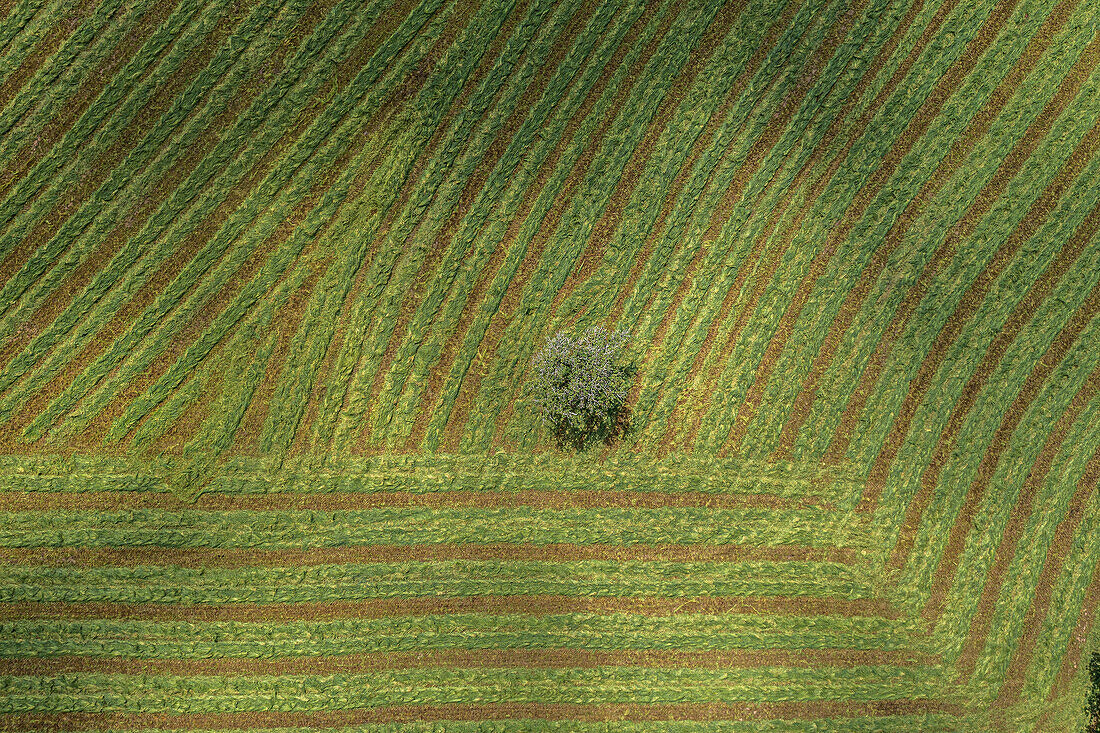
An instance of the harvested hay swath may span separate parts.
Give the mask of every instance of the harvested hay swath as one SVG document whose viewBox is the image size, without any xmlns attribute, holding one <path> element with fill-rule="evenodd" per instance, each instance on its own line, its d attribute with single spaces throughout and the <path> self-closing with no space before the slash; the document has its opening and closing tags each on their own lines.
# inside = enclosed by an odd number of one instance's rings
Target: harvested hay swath
<svg viewBox="0 0 1100 733">
<path fill-rule="evenodd" d="M 665 731 L 1082 731 L 1089 684 L 1085 661 L 1100 647 L 1100 8 L 1090 0 L 14 0 L 0 4 L 0 642 L 0 730 Z M 532 355 L 553 333 L 600 325 L 627 330 L 636 371 L 625 434 L 573 457 L 554 447 L 524 390 Z"/>
</svg>

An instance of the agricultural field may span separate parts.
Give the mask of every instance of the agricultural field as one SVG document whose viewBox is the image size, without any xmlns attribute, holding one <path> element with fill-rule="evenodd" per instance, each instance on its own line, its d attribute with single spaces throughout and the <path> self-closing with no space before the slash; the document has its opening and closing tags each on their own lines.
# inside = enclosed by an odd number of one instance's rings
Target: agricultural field
<svg viewBox="0 0 1100 733">
<path fill-rule="evenodd" d="M 1100 5 L 1089 0 L 0 0 L 0 731 L 435 733 L 1083 732 L 1089 655 L 1100 650 L 1100 112 Z M 526 392 L 533 354 L 553 335 L 601 326 L 627 330 L 634 375 L 626 434 L 578 454 L 555 446 Z"/>
</svg>

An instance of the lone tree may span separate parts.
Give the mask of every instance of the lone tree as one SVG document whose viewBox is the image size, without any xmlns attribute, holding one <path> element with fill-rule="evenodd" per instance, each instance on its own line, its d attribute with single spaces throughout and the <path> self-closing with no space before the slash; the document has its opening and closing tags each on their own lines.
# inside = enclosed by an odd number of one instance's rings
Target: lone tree
<svg viewBox="0 0 1100 733">
<path fill-rule="evenodd" d="M 610 330 L 598 325 L 575 339 L 559 331 L 532 359 L 532 377 L 528 387 L 544 423 L 552 429 L 559 448 L 571 447 L 581 450 L 600 440 L 608 444 L 629 429 L 629 410 L 625 404 L 636 370 L 635 366 L 621 363 L 629 333 L 624 330 Z"/>
</svg>

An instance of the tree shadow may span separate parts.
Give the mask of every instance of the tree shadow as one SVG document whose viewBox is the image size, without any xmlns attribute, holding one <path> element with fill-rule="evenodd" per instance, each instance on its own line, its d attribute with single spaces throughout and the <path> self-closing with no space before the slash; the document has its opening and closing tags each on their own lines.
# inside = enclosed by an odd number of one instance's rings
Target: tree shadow
<svg viewBox="0 0 1100 733">
<path fill-rule="evenodd" d="M 1100 733 L 1100 652 L 1092 652 L 1088 664 L 1088 673 L 1091 685 L 1086 700 L 1086 711 L 1088 718 L 1085 733 Z"/>
<path fill-rule="evenodd" d="M 610 448 L 620 443 L 622 439 L 634 432 L 635 428 L 632 422 L 632 410 L 629 405 L 623 404 L 609 410 L 603 414 L 589 418 L 584 427 L 580 429 L 569 423 L 560 423 L 554 426 L 553 434 L 558 450 L 571 450 L 582 452 L 598 444 L 602 444 Z"/>
</svg>

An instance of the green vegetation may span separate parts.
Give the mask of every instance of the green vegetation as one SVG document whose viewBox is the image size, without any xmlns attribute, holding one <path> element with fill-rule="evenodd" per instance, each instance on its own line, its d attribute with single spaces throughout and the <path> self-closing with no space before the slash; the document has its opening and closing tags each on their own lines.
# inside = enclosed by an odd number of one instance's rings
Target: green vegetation
<svg viewBox="0 0 1100 733">
<path fill-rule="evenodd" d="M 78 0 L 18 0 L 0 5 L 0 681 L 0 728 L 7 730 L 420 731 L 900 731 L 1074 733 L 1096 726 L 1100 591 L 1100 53 L 1096 4 L 1074 0 L 657 0 Z"/>
</svg>

